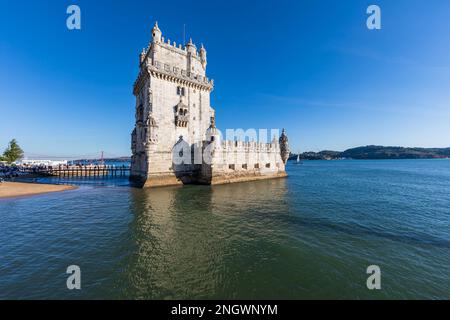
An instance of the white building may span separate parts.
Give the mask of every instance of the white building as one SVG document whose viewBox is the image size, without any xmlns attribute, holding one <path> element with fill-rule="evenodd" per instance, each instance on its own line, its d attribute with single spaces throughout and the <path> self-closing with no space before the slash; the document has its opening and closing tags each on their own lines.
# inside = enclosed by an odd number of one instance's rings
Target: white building
<svg viewBox="0 0 450 320">
<path fill-rule="evenodd" d="M 36 160 L 28 159 L 24 159 L 20 161 L 19 160 L 18 164 L 32 166 L 52 166 L 67 165 L 68 161 L 66 160 L 54 161 L 56 160 Z"/>
<path fill-rule="evenodd" d="M 198 51 L 191 39 L 185 47 L 164 39 L 161 31 L 156 23 L 152 30 L 152 40 L 147 48 L 143 50 L 139 57 L 140 72 L 132 90 L 136 98 L 135 113 L 136 124 L 132 134 L 132 150 L 131 179 L 145 186 L 174 185 L 184 183 L 195 183 L 214 184 L 244 181 L 286 176 L 285 165 L 289 152 L 284 131 L 280 141 L 274 140 L 270 143 L 231 141 L 220 141 L 215 124 L 215 113 L 210 104 L 210 95 L 215 83 L 206 76 L 207 54 L 203 44 Z M 207 161 L 201 157 L 206 149 L 211 158 Z M 184 157 L 180 164 L 179 157 Z"/>
</svg>

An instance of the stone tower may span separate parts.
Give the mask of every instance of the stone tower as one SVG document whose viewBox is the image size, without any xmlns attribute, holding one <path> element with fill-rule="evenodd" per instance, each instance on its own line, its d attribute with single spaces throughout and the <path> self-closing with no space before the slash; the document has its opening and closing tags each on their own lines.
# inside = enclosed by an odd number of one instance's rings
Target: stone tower
<svg viewBox="0 0 450 320">
<path fill-rule="evenodd" d="M 161 186 L 188 183 L 217 184 L 274 178 L 286 177 L 285 166 L 289 153 L 287 137 L 284 131 L 279 140 L 275 139 L 270 143 L 264 143 L 253 141 L 221 141 L 220 133 L 215 124 L 215 113 L 210 104 L 210 94 L 214 86 L 213 80 L 208 79 L 206 72 L 207 62 L 207 52 L 202 44 L 198 51 L 191 38 L 185 47 L 165 39 L 156 22 L 151 32 L 152 39 L 148 46 L 139 55 L 139 73 L 132 89 L 136 99 L 135 108 L 135 127 L 132 133 L 132 155 L 130 179 L 140 186 Z"/>
<path fill-rule="evenodd" d="M 213 81 L 206 77 L 206 51 L 202 44 L 199 52 L 191 38 L 186 46 L 179 45 L 169 40 L 165 40 L 156 22 L 152 31 L 152 40 L 139 56 L 139 74 L 134 84 L 133 92 L 136 98 L 135 111 L 136 122 L 132 135 L 132 159 L 131 176 L 132 180 L 149 185 L 163 185 L 180 183 L 176 168 L 172 164 L 172 152 L 175 144 L 180 143 L 190 146 L 195 145 L 199 146 L 204 139 L 211 120 L 214 116 L 214 111 L 210 105 L 210 93 L 213 89 Z M 188 172 L 195 168 L 184 165 L 182 171 Z"/>
</svg>

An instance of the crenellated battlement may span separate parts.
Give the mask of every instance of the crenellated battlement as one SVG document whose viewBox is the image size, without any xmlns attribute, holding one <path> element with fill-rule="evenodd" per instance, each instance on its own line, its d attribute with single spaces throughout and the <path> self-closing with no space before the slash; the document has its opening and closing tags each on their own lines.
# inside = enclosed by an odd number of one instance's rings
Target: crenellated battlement
<svg viewBox="0 0 450 320">
<path fill-rule="evenodd" d="M 181 45 L 163 37 L 156 22 L 152 32 L 152 39 L 147 48 L 143 49 L 139 56 L 139 72 L 133 87 L 133 93 L 136 97 L 135 110 L 136 123 L 131 138 L 132 155 L 131 178 L 146 186 L 157 186 L 190 183 L 216 184 L 281 177 L 286 176 L 284 162 L 280 155 L 280 142 L 275 139 L 270 143 L 251 141 L 221 141 L 215 125 L 215 112 L 210 103 L 210 93 L 214 87 L 214 80 L 208 78 L 206 71 L 207 61 L 206 50 L 202 44 L 198 50 L 191 38 L 186 45 Z"/>
<path fill-rule="evenodd" d="M 206 76 L 206 67 L 207 63 L 206 56 L 206 50 L 202 44 L 198 51 L 191 38 L 187 44 L 183 46 L 163 37 L 161 31 L 156 23 L 152 31 L 152 39 L 147 48 L 143 49 L 139 56 L 139 63 L 140 71 L 136 80 L 133 86 L 133 94 L 137 94 L 150 76 L 168 81 L 191 88 L 208 91 L 212 91 L 214 85 L 214 81 Z"/>
<path fill-rule="evenodd" d="M 179 67 L 171 65 L 166 63 L 162 63 L 156 60 L 148 66 L 150 71 L 155 71 L 163 73 L 167 75 L 178 77 L 181 80 L 196 82 L 197 84 L 209 86 L 211 90 L 214 85 L 214 80 L 200 74 L 196 74 L 193 72 L 188 71 L 184 69 L 180 69 Z"/>
<path fill-rule="evenodd" d="M 182 55 L 187 56 L 188 54 L 188 45 L 177 44 L 175 41 L 173 43 L 169 38 L 166 42 L 163 36 L 161 40 L 165 42 L 157 42 L 153 43 L 156 44 L 161 47 L 168 50 L 172 50 L 172 51 Z M 151 49 L 152 41 L 147 48 L 143 48 L 142 53 L 145 57 L 148 53 Z M 199 60 L 201 59 L 200 54 L 201 54 L 199 50 L 197 50 L 195 45 L 194 44 L 195 49 L 195 53 L 193 57 L 198 59 Z"/>
<path fill-rule="evenodd" d="M 160 62 L 155 60 L 151 63 L 147 65 L 145 69 L 142 69 L 133 85 L 133 91 L 134 93 L 138 92 L 143 81 L 150 74 L 156 77 L 182 85 L 202 90 L 212 91 L 214 87 L 214 80 L 200 74 L 196 74 L 194 73 L 169 64 Z"/>
</svg>

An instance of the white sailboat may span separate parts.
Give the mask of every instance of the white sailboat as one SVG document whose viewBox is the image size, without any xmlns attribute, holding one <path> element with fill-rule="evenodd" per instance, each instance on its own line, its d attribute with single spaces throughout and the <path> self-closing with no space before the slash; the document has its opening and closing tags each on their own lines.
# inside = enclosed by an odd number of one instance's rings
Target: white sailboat
<svg viewBox="0 0 450 320">
<path fill-rule="evenodd" d="M 303 164 L 300 158 L 300 152 L 297 153 L 296 164 L 298 165 L 302 165 Z"/>
</svg>

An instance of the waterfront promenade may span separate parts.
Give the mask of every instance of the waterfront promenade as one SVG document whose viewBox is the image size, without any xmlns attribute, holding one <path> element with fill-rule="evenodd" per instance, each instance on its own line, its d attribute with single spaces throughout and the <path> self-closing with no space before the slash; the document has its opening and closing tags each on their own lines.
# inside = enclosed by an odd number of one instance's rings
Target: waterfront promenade
<svg viewBox="0 0 450 320">
<path fill-rule="evenodd" d="M 8 179 L 20 177 L 25 178 L 29 178 L 47 176 L 70 177 L 106 177 L 110 176 L 114 177 L 119 176 L 127 176 L 130 170 L 130 166 L 120 165 L 122 166 L 110 165 L 70 165 L 48 166 L 37 166 L 18 165 L 14 166 L 10 166 L 0 167 L 0 178 L 4 178 Z"/>
<path fill-rule="evenodd" d="M 22 170 L 23 172 L 27 172 L 36 174 L 53 176 L 68 177 L 92 177 L 121 176 L 125 176 L 130 172 L 130 168 L 126 166 L 100 165 L 74 165 L 72 166 L 67 166 L 47 167 L 30 170 Z"/>
</svg>

